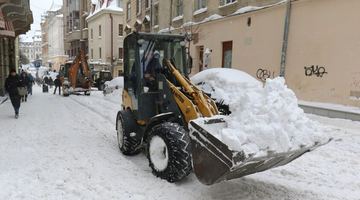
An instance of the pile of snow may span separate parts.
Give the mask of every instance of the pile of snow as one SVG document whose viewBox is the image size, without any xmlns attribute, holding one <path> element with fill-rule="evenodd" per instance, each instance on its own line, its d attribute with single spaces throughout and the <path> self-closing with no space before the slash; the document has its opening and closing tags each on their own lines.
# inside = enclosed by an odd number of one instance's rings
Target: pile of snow
<svg viewBox="0 0 360 200">
<path fill-rule="evenodd" d="M 201 86 L 210 93 L 212 98 L 219 100 L 222 99 L 229 106 L 232 113 L 228 116 L 225 116 L 226 124 L 224 128 L 213 127 L 204 125 L 204 117 L 194 121 L 200 124 L 217 138 L 229 146 L 230 149 L 238 151 L 244 150 L 246 155 L 258 157 L 265 156 L 270 152 L 286 152 L 290 150 L 298 149 L 303 146 L 312 146 L 316 142 L 325 142 L 329 140 L 324 135 L 325 129 L 319 124 L 312 121 L 305 115 L 302 109 L 298 107 L 298 102 L 294 92 L 287 87 L 283 78 L 279 77 L 272 80 L 268 78 L 264 86 L 259 82 L 244 72 L 232 69 L 210 69 L 199 73 L 192 78 L 192 81 L 196 83 L 205 82 Z"/>
<path fill-rule="evenodd" d="M 120 76 L 121 77 L 117 77 L 111 80 L 112 81 L 107 81 L 104 83 L 105 87 L 103 92 L 105 96 L 106 95 L 112 93 L 117 90 L 119 90 L 123 88 L 124 86 L 124 77 Z"/>
</svg>

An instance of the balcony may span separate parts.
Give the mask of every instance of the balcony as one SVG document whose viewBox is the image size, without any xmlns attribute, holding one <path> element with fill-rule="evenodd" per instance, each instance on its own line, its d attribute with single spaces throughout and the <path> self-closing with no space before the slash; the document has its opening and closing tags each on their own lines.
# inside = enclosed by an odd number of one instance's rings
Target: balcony
<svg viewBox="0 0 360 200">
<path fill-rule="evenodd" d="M 71 32 L 66 33 L 65 37 L 65 41 L 69 43 L 76 40 L 80 40 L 81 36 L 81 34 L 80 30 L 76 30 Z"/>
</svg>

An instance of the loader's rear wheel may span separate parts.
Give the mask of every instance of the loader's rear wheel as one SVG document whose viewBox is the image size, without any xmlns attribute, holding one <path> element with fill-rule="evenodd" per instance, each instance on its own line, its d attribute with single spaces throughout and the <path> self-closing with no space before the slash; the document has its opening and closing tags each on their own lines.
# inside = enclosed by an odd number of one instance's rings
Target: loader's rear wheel
<svg viewBox="0 0 360 200">
<path fill-rule="evenodd" d="M 117 118 L 117 135 L 118 145 L 121 152 L 125 155 L 134 155 L 138 154 L 141 150 L 140 145 L 141 147 L 141 138 L 139 138 L 136 132 L 137 128 L 137 125 L 135 120 L 134 119 L 130 110 L 127 110 L 123 111 L 119 111 Z"/>
<path fill-rule="evenodd" d="M 176 123 L 166 122 L 153 127 L 150 131 L 147 148 L 149 164 L 152 169 L 154 175 L 170 182 L 176 182 L 181 180 L 187 176 L 190 172 L 192 168 L 191 160 L 190 147 L 190 139 L 188 134 L 183 127 Z"/>
</svg>

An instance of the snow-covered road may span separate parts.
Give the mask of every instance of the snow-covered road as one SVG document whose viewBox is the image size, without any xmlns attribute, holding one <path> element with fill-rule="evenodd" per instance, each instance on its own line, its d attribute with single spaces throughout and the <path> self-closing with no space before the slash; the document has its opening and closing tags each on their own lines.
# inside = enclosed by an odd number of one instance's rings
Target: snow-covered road
<svg viewBox="0 0 360 200">
<path fill-rule="evenodd" d="M 41 93 L 40 88 L 35 87 L 34 96 L 29 97 L 29 102 L 22 104 L 19 120 L 14 119 L 13 112 L 9 101 L 0 106 L 0 199 L 157 199 L 207 199 L 277 199 L 360 199 L 360 123 L 342 120 L 324 118 L 316 116 L 309 116 L 314 120 L 320 121 L 332 128 L 331 135 L 334 139 L 331 143 L 303 156 L 295 161 L 285 166 L 239 179 L 225 182 L 211 186 L 206 186 L 199 183 L 192 174 L 185 181 L 175 184 L 169 183 L 153 176 L 144 155 L 129 157 L 124 156 L 119 152 L 116 141 L 115 120 L 116 113 L 120 108 L 120 95 L 112 95 L 104 97 L 100 92 L 94 92 L 90 97 L 84 96 L 71 96 L 67 98 L 46 93 Z"/>
</svg>

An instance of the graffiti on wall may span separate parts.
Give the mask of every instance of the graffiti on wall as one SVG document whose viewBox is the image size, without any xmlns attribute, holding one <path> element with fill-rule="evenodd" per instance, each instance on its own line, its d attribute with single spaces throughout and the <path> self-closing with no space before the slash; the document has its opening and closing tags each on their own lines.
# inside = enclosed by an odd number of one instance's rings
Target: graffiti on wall
<svg viewBox="0 0 360 200">
<path fill-rule="evenodd" d="M 317 65 L 311 65 L 313 66 L 306 67 L 306 66 L 304 67 L 305 71 L 305 76 L 315 76 L 320 77 L 320 78 L 324 76 L 324 74 L 327 74 L 325 67 L 321 66 L 320 67 Z"/>
<path fill-rule="evenodd" d="M 270 70 L 266 69 L 259 68 L 256 73 L 256 77 L 260 80 L 264 82 L 266 81 L 266 79 L 270 78 L 274 78 L 275 76 L 275 72 L 271 72 Z"/>
</svg>

